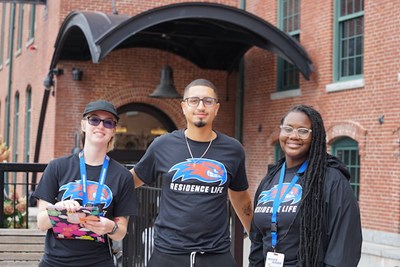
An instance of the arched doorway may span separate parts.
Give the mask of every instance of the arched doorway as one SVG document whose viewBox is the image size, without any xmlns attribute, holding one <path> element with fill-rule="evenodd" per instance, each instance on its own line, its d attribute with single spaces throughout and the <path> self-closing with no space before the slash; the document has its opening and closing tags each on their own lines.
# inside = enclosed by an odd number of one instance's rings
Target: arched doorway
<svg viewBox="0 0 400 267">
<path fill-rule="evenodd" d="M 123 164 L 133 164 L 138 161 L 143 155 L 149 144 L 158 136 L 176 129 L 176 127 L 172 120 L 161 110 L 151 105 L 140 103 L 131 103 L 118 108 L 118 112 L 120 119 L 115 140 L 115 146 L 114 150 L 110 151 L 109 155 L 118 161 Z"/>
<path fill-rule="evenodd" d="M 142 103 L 131 103 L 118 108 L 118 112 L 120 119 L 115 140 L 115 148 L 108 153 L 111 157 L 123 164 L 129 168 L 139 161 L 145 152 L 150 143 L 159 135 L 176 130 L 177 128 L 171 119 L 161 110 L 153 106 Z M 123 262 L 122 266 L 146 266 L 153 249 L 153 230 L 152 226 L 159 209 L 161 190 L 161 180 L 158 180 L 155 184 L 142 186 L 136 190 L 137 208 L 137 215 L 129 219 L 128 232 L 122 243 L 123 251 L 123 257 L 117 257 L 119 263 Z M 114 242 L 115 249 L 118 250 L 121 245 L 120 242 Z"/>
</svg>

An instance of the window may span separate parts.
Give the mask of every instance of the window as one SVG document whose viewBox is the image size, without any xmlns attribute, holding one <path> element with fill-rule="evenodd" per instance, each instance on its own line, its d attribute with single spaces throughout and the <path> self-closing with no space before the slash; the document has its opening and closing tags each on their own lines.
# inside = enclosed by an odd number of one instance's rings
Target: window
<svg viewBox="0 0 400 267">
<path fill-rule="evenodd" d="M 12 159 L 14 163 L 15 162 L 18 162 L 18 148 L 19 124 L 19 101 L 20 99 L 18 91 L 15 95 L 14 117 L 13 137 Z M 13 181 L 16 182 L 16 172 L 14 172 L 13 175 Z"/>
<path fill-rule="evenodd" d="M 30 158 L 30 142 L 31 122 L 31 110 L 32 94 L 31 89 L 29 86 L 26 92 L 26 101 L 25 128 L 25 136 L 24 141 L 25 139 L 24 148 L 24 160 L 25 162 L 29 162 Z"/>
<path fill-rule="evenodd" d="M 2 12 L 0 30 L 0 67 L 3 65 L 4 58 L 3 54 L 4 54 L 5 34 L 5 27 L 6 9 L 6 5 L 7 4 L 3 3 L 2 8 Z"/>
<path fill-rule="evenodd" d="M 18 30 L 17 41 L 17 51 L 20 52 L 22 47 L 22 43 L 23 29 L 23 24 L 24 10 L 24 6 L 25 5 L 21 4 L 19 6 Z"/>
<path fill-rule="evenodd" d="M 9 147 L 9 136 L 7 130 L 7 126 L 9 123 L 8 119 L 7 118 L 8 112 L 7 107 L 9 99 L 8 93 L 5 97 L 4 104 L 4 114 L 5 116 L 3 122 L 3 137 L 5 138 L 4 140 Z"/>
<path fill-rule="evenodd" d="M 362 78 L 363 70 L 363 46 L 364 40 L 363 36 L 364 30 L 364 0 L 335 0 L 335 7 L 336 20 L 335 27 L 335 42 L 334 49 L 335 61 L 334 72 L 336 81 L 343 81 Z"/>
<path fill-rule="evenodd" d="M 14 34 L 15 20 L 15 5 L 13 2 L 11 5 L 11 10 L 9 16 L 9 38 L 10 40 L 14 40 L 13 38 Z M 8 50 L 8 56 L 12 55 L 12 45 L 9 45 Z M 10 59 L 9 57 L 7 61 L 11 60 Z"/>
<path fill-rule="evenodd" d="M 19 127 L 18 128 L 19 120 L 19 101 L 20 97 L 18 91 L 15 95 L 14 117 L 13 142 L 13 150 L 12 148 L 13 154 L 13 162 L 17 162 L 18 158 L 18 153 L 17 155 L 18 149 L 18 145 Z"/>
<path fill-rule="evenodd" d="M 350 183 L 354 191 L 357 200 L 359 199 L 360 177 L 360 171 L 359 154 L 358 143 L 354 140 L 350 138 L 345 137 L 340 139 L 336 141 L 332 144 L 332 153 L 344 162 L 351 174 L 351 178 Z"/>
<path fill-rule="evenodd" d="M 298 41 L 300 37 L 300 0 L 280 0 L 278 10 L 279 28 L 291 36 Z M 282 91 L 294 89 L 299 89 L 299 71 L 295 66 L 288 62 L 283 59 L 279 58 L 278 61 L 278 68 L 277 87 L 278 91 Z"/>
<path fill-rule="evenodd" d="M 31 7 L 31 9 L 29 21 L 29 30 L 28 43 L 32 43 L 34 38 L 35 30 L 35 20 L 36 8 L 35 4 L 32 4 Z"/>
</svg>

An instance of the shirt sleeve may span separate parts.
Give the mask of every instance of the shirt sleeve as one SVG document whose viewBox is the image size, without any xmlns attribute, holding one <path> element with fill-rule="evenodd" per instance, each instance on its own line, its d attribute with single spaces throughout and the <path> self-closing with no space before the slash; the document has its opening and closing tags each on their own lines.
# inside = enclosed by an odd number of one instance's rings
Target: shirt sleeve
<svg viewBox="0 0 400 267">
<path fill-rule="evenodd" d="M 57 167 L 57 162 L 55 161 L 50 161 L 48 165 L 44 171 L 43 174 L 35 191 L 33 194 L 34 198 L 41 199 L 52 204 L 55 204 L 59 186 L 58 182 Z"/>
<path fill-rule="evenodd" d="M 148 148 L 143 156 L 137 164 L 135 164 L 134 169 L 136 174 L 139 178 L 141 180 L 146 184 L 151 184 L 155 181 L 157 177 L 155 173 L 156 173 L 156 161 L 157 163 L 155 156 L 155 147 L 157 143 L 158 139 L 155 139 Z"/>
<path fill-rule="evenodd" d="M 120 177 L 123 182 L 122 190 L 119 192 L 115 207 L 114 217 L 122 216 L 126 216 L 137 215 L 136 190 L 135 192 L 134 184 L 131 173 L 124 168 L 126 167 L 121 166 L 122 170 L 121 177 Z"/>
<path fill-rule="evenodd" d="M 245 161 L 245 153 L 243 148 L 240 143 L 239 144 L 235 139 L 235 142 L 237 142 L 237 148 L 236 155 L 237 155 L 235 160 L 238 160 L 237 168 L 232 175 L 233 175 L 233 177 L 232 181 L 229 186 L 230 189 L 234 191 L 242 191 L 247 190 L 249 186 L 246 172 Z"/>
<path fill-rule="evenodd" d="M 326 232 L 324 266 L 333 266 L 338 267 L 342 266 L 351 267 L 356 267 L 361 256 L 362 232 L 359 207 L 353 191 L 348 180 L 336 169 L 329 168 L 326 178 L 330 180 L 325 183 L 326 198 L 325 196 L 325 204 Z"/>
</svg>

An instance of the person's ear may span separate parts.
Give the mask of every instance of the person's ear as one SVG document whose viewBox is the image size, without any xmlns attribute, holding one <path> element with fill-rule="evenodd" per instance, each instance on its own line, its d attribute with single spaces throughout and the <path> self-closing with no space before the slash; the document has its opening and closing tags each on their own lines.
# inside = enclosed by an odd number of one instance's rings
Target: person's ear
<svg viewBox="0 0 400 267">
<path fill-rule="evenodd" d="M 219 109 L 220 106 L 218 102 L 215 110 L 215 116 L 217 116 Z"/>
<path fill-rule="evenodd" d="M 182 111 L 185 116 L 185 108 L 184 103 L 182 100 L 181 105 Z"/>
</svg>

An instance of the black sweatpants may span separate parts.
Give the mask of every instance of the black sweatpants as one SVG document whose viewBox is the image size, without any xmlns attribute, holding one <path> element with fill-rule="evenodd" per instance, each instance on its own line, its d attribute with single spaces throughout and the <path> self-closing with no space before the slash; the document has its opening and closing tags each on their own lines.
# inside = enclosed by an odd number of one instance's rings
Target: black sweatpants
<svg viewBox="0 0 400 267">
<path fill-rule="evenodd" d="M 238 267 L 235 260 L 230 252 L 222 253 L 203 253 L 199 252 L 190 254 L 166 254 L 155 249 L 151 257 L 147 266 L 150 267 Z"/>
</svg>

